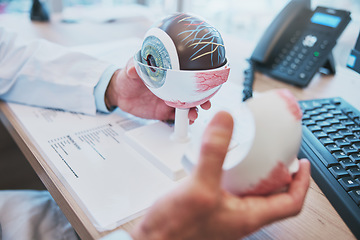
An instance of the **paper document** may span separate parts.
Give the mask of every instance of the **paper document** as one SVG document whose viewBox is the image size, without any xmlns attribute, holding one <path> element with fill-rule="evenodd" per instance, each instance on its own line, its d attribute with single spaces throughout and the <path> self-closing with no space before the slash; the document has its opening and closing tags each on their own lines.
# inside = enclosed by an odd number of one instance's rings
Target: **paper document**
<svg viewBox="0 0 360 240">
<path fill-rule="evenodd" d="M 160 196 L 177 184 L 167 177 L 124 142 L 124 134 L 128 131 L 153 122 L 140 119 L 118 111 L 109 115 L 98 115 L 94 117 L 54 110 L 37 108 L 14 104 L 8 104 L 23 125 L 37 147 L 45 156 L 47 163 L 64 184 L 95 225 L 100 231 L 114 228 L 140 215 Z"/>
<path fill-rule="evenodd" d="M 177 184 L 163 174 L 126 143 L 123 136 L 126 132 L 155 122 L 134 117 L 118 110 L 111 114 L 99 114 L 95 116 L 90 116 L 56 110 L 38 108 L 14 104 L 9 104 L 9 106 L 24 127 L 32 141 L 43 155 L 47 163 L 87 214 L 98 230 L 102 231 L 114 228 L 139 216 L 160 196 Z M 92 55 L 121 67 L 125 66 L 127 62 L 141 46 L 141 38 L 130 38 L 118 41 L 75 47 L 76 50 Z"/>
</svg>

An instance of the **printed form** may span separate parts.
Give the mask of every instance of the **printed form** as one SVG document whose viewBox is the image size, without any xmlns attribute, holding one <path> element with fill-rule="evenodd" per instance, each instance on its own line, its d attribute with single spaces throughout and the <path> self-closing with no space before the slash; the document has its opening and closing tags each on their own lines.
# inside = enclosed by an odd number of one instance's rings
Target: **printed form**
<svg viewBox="0 0 360 240">
<path fill-rule="evenodd" d="M 111 114 L 100 114 L 93 116 L 66 112 L 59 110 L 45 109 L 9 103 L 8 105 L 24 127 L 32 141 L 44 156 L 49 165 L 91 220 L 96 228 L 100 231 L 112 229 L 129 221 L 143 214 L 146 209 L 158 198 L 177 184 L 161 172 L 142 156 L 133 149 L 124 139 L 124 133 L 155 122 L 138 118 L 118 110 Z M 129 38 L 124 40 L 97 44 L 77 46 L 73 49 L 112 63 L 120 67 L 125 66 L 127 62 L 141 46 L 142 39 L 136 38 Z"/>
<path fill-rule="evenodd" d="M 113 114 L 105 115 L 89 116 L 55 110 L 38 108 L 15 104 L 8 104 L 20 121 L 37 147 L 45 156 L 46 161 L 92 221 L 98 230 L 110 230 L 139 216 L 158 198 L 177 184 L 161 172 L 125 142 L 124 136 L 126 132 L 154 122 L 137 118 L 117 110 Z"/>
</svg>

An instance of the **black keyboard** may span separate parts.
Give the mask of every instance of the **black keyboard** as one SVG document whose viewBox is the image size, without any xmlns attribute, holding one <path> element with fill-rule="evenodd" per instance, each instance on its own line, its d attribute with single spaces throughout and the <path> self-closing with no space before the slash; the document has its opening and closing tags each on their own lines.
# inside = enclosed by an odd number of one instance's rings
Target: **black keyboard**
<svg viewBox="0 0 360 240">
<path fill-rule="evenodd" d="M 308 158 L 311 162 L 311 175 L 322 191 L 357 238 L 360 239 L 360 111 L 352 106 L 341 98 L 331 98 L 327 99 L 319 99 L 303 101 L 298 102 L 303 112 L 303 135 L 299 158 Z"/>
</svg>

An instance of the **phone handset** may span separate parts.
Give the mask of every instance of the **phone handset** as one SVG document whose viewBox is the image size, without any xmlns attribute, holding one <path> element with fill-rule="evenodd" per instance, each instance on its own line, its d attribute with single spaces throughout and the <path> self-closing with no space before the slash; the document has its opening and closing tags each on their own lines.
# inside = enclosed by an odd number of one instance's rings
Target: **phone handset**
<svg viewBox="0 0 360 240">
<path fill-rule="evenodd" d="M 288 36 L 287 32 L 289 31 L 289 28 L 295 27 L 299 28 L 299 26 L 291 26 L 295 25 L 294 20 L 301 15 L 307 14 L 311 11 L 310 8 L 310 0 L 303 1 L 297 0 L 293 0 L 288 3 L 283 10 L 279 13 L 268 27 L 261 38 L 253 52 L 250 60 L 260 63 L 266 63 L 273 54 L 273 53 L 279 46 L 281 42 L 285 40 Z"/>
</svg>

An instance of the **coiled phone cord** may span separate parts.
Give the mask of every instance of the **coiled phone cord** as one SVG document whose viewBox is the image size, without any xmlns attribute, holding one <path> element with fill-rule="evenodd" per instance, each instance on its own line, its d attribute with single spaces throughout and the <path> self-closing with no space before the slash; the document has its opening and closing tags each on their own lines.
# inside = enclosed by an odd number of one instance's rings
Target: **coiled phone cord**
<svg viewBox="0 0 360 240">
<path fill-rule="evenodd" d="M 255 63 L 253 60 L 249 59 L 247 59 L 249 66 L 248 68 L 244 70 L 244 74 L 243 91 L 243 97 L 242 101 L 244 102 L 248 99 L 252 97 L 253 93 L 254 72 L 255 70 Z"/>
</svg>

